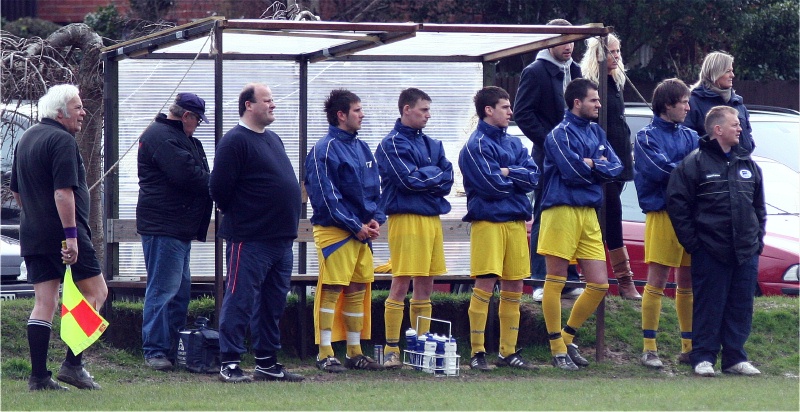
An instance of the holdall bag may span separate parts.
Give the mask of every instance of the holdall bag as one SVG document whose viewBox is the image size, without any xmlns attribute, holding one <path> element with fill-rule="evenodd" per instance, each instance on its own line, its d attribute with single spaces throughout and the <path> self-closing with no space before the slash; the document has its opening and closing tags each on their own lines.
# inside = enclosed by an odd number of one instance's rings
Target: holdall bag
<svg viewBox="0 0 800 412">
<path fill-rule="evenodd" d="M 219 334 L 217 330 L 208 327 L 208 319 L 204 317 L 198 317 L 195 322 L 191 327 L 184 327 L 179 333 L 177 353 L 177 365 L 193 373 L 206 373 L 210 374 L 219 372 L 220 366 L 220 361 Z"/>
</svg>

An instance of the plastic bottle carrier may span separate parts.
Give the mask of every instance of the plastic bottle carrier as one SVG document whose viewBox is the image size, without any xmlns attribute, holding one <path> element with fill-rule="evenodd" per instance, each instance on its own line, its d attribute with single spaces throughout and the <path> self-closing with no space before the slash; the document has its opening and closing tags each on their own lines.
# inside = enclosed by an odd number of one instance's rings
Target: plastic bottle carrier
<svg viewBox="0 0 800 412">
<path fill-rule="evenodd" d="M 430 320 L 433 323 L 441 323 L 447 325 L 448 334 L 443 336 L 427 333 L 421 337 L 417 337 L 417 343 L 416 347 L 407 346 L 403 351 L 403 364 L 413 367 L 414 369 L 433 374 L 438 377 L 449 376 L 459 376 L 460 370 L 460 356 L 458 352 L 455 338 L 452 335 L 452 325 L 450 321 L 421 316 L 417 316 L 416 331 L 419 331 L 419 322 L 421 318 Z"/>
</svg>

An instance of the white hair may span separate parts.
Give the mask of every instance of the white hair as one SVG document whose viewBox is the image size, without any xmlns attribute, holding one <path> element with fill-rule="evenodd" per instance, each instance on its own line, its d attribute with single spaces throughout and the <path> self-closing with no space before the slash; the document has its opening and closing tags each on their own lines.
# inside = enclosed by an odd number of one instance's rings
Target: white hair
<svg viewBox="0 0 800 412">
<path fill-rule="evenodd" d="M 40 98 L 38 102 L 38 107 L 39 121 L 45 118 L 56 119 L 60 111 L 64 117 L 69 118 L 69 112 L 67 108 L 67 103 L 74 98 L 79 95 L 79 90 L 76 86 L 69 84 L 63 84 L 50 87 L 45 95 Z"/>
<path fill-rule="evenodd" d="M 600 64 L 606 64 L 606 59 L 601 57 L 602 49 L 602 44 L 599 38 L 592 37 L 586 40 L 587 49 L 580 63 L 582 74 L 583 77 L 593 81 L 599 85 L 599 78 Z M 621 55 L 618 58 L 618 67 L 608 73 L 610 74 L 620 89 L 624 88 L 626 79 L 624 74 L 625 70 Z M 612 33 L 608 33 L 607 44 L 610 46 L 615 44 L 621 45 L 619 38 Z"/>
</svg>

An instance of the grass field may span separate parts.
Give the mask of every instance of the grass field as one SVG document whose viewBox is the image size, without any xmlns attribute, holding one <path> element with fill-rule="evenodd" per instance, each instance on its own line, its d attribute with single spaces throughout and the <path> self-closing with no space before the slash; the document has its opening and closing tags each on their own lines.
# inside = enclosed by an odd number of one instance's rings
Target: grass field
<svg viewBox="0 0 800 412">
<path fill-rule="evenodd" d="M 102 391 L 28 392 L 26 379 L 30 371 L 24 327 L 32 302 L 2 302 L 2 372 L 0 409 L 5 410 L 795 410 L 800 409 L 800 366 L 798 326 L 798 300 L 786 298 L 757 298 L 752 336 L 746 347 L 751 359 L 763 372 L 763 376 L 751 378 L 718 374 L 715 378 L 695 378 L 688 366 L 675 364 L 672 358 L 680 345 L 671 330 L 675 324 L 674 306 L 671 300 L 664 300 L 659 346 L 664 355 L 670 355 L 663 370 L 644 369 L 638 362 L 641 345 L 638 305 L 610 298 L 607 316 L 607 361 L 573 373 L 557 370 L 548 365 L 548 348 L 535 345 L 524 349 L 523 355 L 542 367 L 537 371 L 520 371 L 504 368 L 482 373 L 469 370 L 464 360 L 459 377 L 434 377 L 409 369 L 380 372 L 349 372 L 338 375 L 325 374 L 315 369 L 310 359 L 281 358 L 283 364 L 307 377 L 299 384 L 278 383 L 224 384 L 217 381 L 215 375 L 199 375 L 182 372 L 163 373 L 149 370 L 142 365 L 141 354 L 116 349 L 100 343 L 86 351 L 87 367 L 103 387 Z M 63 358 L 63 343 L 54 338 L 48 366 L 55 371 Z M 578 337 L 589 354 L 594 327 L 589 323 Z M 246 358 L 243 367 L 252 368 L 252 358 Z M 459 342 L 460 350 L 468 346 L 468 342 Z M 365 350 L 372 347 L 365 341 Z"/>
</svg>

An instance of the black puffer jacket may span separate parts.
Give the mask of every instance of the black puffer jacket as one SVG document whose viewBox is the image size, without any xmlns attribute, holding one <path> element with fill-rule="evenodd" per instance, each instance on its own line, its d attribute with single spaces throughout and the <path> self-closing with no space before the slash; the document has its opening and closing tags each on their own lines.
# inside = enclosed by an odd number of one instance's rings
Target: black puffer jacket
<svg viewBox="0 0 800 412">
<path fill-rule="evenodd" d="M 209 192 L 209 168 L 204 150 L 200 141 L 193 137 L 186 136 L 180 121 L 167 119 L 166 115 L 160 113 L 153 123 L 144 131 L 139 140 L 138 164 L 139 194 L 136 211 L 137 233 L 144 235 L 169 236 L 186 241 L 195 239 L 205 242 L 213 204 Z"/>
<path fill-rule="evenodd" d="M 630 130 L 624 116 L 625 105 L 623 97 L 623 91 L 618 89 L 613 77 L 614 76 L 608 75 L 607 118 L 607 128 L 606 132 L 608 141 L 624 168 L 623 172 L 614 180 L 621 181 L 631 181 L 634 177 L 634 171 Z"/>
<path fill-rule="evenodd" d="M 741 263 L 761 253 L 765 234 L 766 214 L 761 170 L 749 156 L 740 154 L 733 150 L 729 159 L 716 141 L 706 136 L 700 140 L 700 147 L 688 155 L 671 174 L 667 190 L 667 210 L 679 241 L 690 255 L 701 248 L 720 261 Z"/>
</svg>

